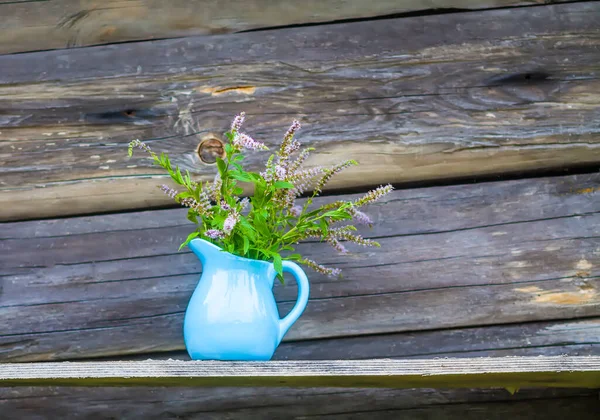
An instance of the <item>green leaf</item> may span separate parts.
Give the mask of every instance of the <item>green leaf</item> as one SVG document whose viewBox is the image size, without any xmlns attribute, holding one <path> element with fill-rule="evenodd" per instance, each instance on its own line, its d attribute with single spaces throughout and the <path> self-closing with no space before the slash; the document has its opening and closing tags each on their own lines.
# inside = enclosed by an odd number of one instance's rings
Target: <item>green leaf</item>
<svg viewBox="0 0 600 420">
<path fill-rule="evenodd" d="M 335 211 L 329 211 L 323 214 L 324 217 L 334 217 L 339 215 L 341 213 L 337 210 L 333 210 Z"/>
<path fill-rule="evenodd" d="M 170 172 L 172 171 L 172 167 L 168 157 L 168 155 L 163 152 L 161 154 L 161 159 L 163 162 L 163 164 L 168 171 Z"/>
<path fill-rule="evenodd" d="M 265 249 L 261 248 L 251 248 L 251 249 L 256 251 L 261 254 L 264 255 L 265 258 L 268 259 L 272 257 L 272 253 L 269 251 Z M 260 257 L 259 258 L 260 260 Z"/>
<path fill-rule="evenodd" d="M 252 242 L 256 242 L 256 232 L 255 228 L 251 225 L 247 219 L 248 218 L 241 216 L 239 222 L 243 235 L 248 237 Z"/>
<path fill-rule="evenodd" d="M 193 198 L 194 196 L 193 194 L 187 191 L 183 191 L 185 192 L 178 193 L 175 197 L 176 201 L 177 200 L 188 198 Z"/>
<path fill-rule="evenodd" d="M 240 187 L 235 187 L 233 190 L 233 194 L 235 195 L 239 195 L 243 193 L 245 191 Z"/>
<path fill-rule="evenodd" d="M 273 260 L 274 267 L 278 275 L 282 278 L 283 278 L 283 269 L 282 260 L 281 256 L 277 253 L 273 253 Z"/>
<path fill-rule="evenodd" d="M 284 259 L 290 260 L 294 260 L 296 261 L 302 259 L 302 256 L 299 254 L 292 254 L 288 256 Z"/>
<path fill-rule="evenodd" d="M 199 236 L 199 232 L 197 231 L 193 231 L 195 232 L 190 233 L 185 241 L 185 242 L 180 245 L 179 250 L 181 250 L 184 246 L 188 245 L 191 240 Z"/>
<path fill-rule="evenodd" d="M 328 227 L 328 225 L 325 219 L 321 219 L 319 224 L 321 231 L 322 235 L 325 236 L 327 235 Z"/>
<path fill-rule="evenodd" d="M 189 189 L 193 189 L 192 184 L 191 176 L 190 175 L 189 170 L 186 170 L 186 174 L 184 178 L 185 184 Z"/>
<path fill-rule="evenodd" d="M 311 211 L 303 215 L 304 219 L 307 219 L 311 217 L 315 216 L 323 209 L 318 209 Z"/>
<path fill-rule="evenodd" d="M 292 183 L 285 181 L 277 181 L 274 183 L 274 187 L 277 189 L 287 189 L 294 188 L 294 186 Z"/>
<path fill-rule="evenodd" d="M 212 218 L 212 220 L 210 220 L 211 226 L 213 228 L 221 229 L 226 218 L 226 213 L 218 214 L 217 212 Z"/>
<path fill-rule="evenodd" d="M 255 183 L 255 189 L 253 199 L 253 206 L 254 208 L 258 208 L 262 207 L 265 195 L 265 191 L 266 185 L 264 182 L 259 182 Z"/>
<path fill-rule="evenodd" d="M 224 160 L 218 157 L 217 158 L 217 166 L 222 179 L 224 176 L 227 170 L 227 165 Z"/>
<path fill-rule="evenodd" d="M 182 175 L 179 167 L 177 167 L 176 170 L 174 177 L 173 177 L 175 181 L 181 185 L 185 185 L 185 182 Z"/>
<path fill-rule="evenodd" d="M 248 254 L 250 244 L 247 236 L 243 236 L 243 252 L 244 256 Z"/>
<path fill-rule="evenodd" d="M 265 182 L 264 179 L 260 173 L 248 171 L 245 172 L 253 179 L 253 182 Z"/>
<path fill-rule="evenodd" d="M 237 171 L 230 171 L 229 176 L 234 179 L 244 182 L 251 182 L 253 181 L 251 177 L 245 172 Z"/>
<path fill-rule="evenodd" d="M 198 224 L 197 216 L 195 210 L 190 208 L 188 211 L 187 215 L 187 219 L 193 223 Z"/>
<path fill-rule="evenodd" d="M 225 151 L 227 156 L 231 157 L 231 156 L 233 153 L 233 149 L 231 144 L 227 143 L 226 145 L 225 143 Z"/>
<path fill-rule="evenodd" d="M 271 235 L 271 232 L 266 223 L 265 219 L 260 213 L 256 213 L 254 216 L 254 225 L 258 232 L 259 232 L 268 239 Z"/>
<path fill-rule="evenodd" d="M 226 136 L 228 140 L 232 141 L 234 138 L 234 134 L 230 131 L 228 132 L 226 132 L 225 135 Z"/>
</svg>

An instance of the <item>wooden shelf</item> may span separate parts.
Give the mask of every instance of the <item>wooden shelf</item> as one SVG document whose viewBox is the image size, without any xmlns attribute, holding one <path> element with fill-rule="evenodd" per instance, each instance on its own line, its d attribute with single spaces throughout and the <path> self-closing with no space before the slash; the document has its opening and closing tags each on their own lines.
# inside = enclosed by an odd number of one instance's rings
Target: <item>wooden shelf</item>
<svg viewBox="0 0 600 420">
<path fill-rule="evenodd" d="M 561 387 L 600 388 L 600 356 L 571 357 L 567 356 L 547 357 L 530 357 L 477 358 L 414 360 L 396 360 L 384 359 L 368 360 L 242 362 L 152 360 L 140 361 L 29 363 L 0 364 L 0 386 L 31 386 L 48 385 L 71 386 L 280 386 L 303 387 L 370 387 L 393 388 L 479 388 L 502 387 L 512 390 L 524 387 Z"/>
</svg>

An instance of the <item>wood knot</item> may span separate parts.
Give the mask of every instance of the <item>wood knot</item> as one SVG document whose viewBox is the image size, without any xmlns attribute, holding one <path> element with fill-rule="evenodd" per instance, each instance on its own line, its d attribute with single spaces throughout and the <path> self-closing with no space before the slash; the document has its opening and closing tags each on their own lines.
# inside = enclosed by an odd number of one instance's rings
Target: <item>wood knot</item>
<svg viewBox="0 0 600 420">
<path fill-rule="evenodd" d="M 197 148 L 197 155 L 201 161 L 208 164 L 212 164 L 216 163 L 217 157 L 224 159 L 226 154 L 224 144 L 221 140 L 216 137 L 211 135 L 201 140 Z"/>
<path fill-rule="evenodd" d="M 532 72 L 518 73 L 509 75 L 505 75 L 501 76 L 495 78 L 490 81 L 489 85 L 530 85 L 542 83 L 546 82 L 550 79 L 550 74 L 544 71 L 530 71 Z"/>
</svg>

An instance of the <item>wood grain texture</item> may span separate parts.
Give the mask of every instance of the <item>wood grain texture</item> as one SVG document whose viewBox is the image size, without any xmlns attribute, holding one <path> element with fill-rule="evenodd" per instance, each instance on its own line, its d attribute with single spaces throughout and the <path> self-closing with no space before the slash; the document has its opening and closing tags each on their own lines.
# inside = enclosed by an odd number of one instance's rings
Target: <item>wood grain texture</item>
<svg viewBox="0 0 600 420">
<path fill-rule="evenodd" d="M 486 357 L 544 355 L 548 356 L 571 355 L 600 355 L 600 319 L 555 322 L 540 322 L 430 331 L 410 332 L 404 333 L 301 341 L 285 343 L 276 352 L 275 358 L 279 360 L 326 360 L 331 359 L 402 358 L 465 357 Z M 182 357 L 189 358 L 188 354 L 179 353 Z"/>
<path fill-rule="evenodd" d="M 0 386 L 163 386 L 257 386 L 381 388 L 485 388 L 500 387 L 512 389 L 527 387 L 553 387 L 600 388 L 600 357 L 588 356 L 582 357 L 572 356 L 538 357 L 475 358 L 412 360 L 367 359 L 363 360 L 240 362 L 162 360 L 83 362 L 8 363 L 0 364 Z"/>
<path fill-rule="evenodd" d="M 394 191 L 388 199 L 366 209 L 376 221 L 373 230 L 363 232 L 366 236 L 380 240 L 382 248 L 340 256 L 321 243 L 304 243 L 297 249 L 308 257 L 343 269 L 344 279 L 331 279 L 308 272 L 312 287 L 308 309 L 288 334 L 286 340 L 299 340 L 472 327 L 523 322 L 565 320 L 600 316 L 599 274 L 600 174 Z M 200 262 L 189 252 L 176 252 L 191 226 L 180 209 L 30 222 L 1 224 L 0 257 L 0 318 L 6 321 L 0 334 L 1 359 L 13 361 L 52 360 L 183 350 L 181 330 L 184 310 L 201 273 Z M 583 353 L 598 354 L 597 318 L 582 326 L 585 335 L 577 337 L 575 326 L 567 334 Z M 297 297 L 294 283 L 274 288 L 281 313 L 287 312 Z M 541 347 L 562 343 L 565 336 L 555 338 L 536 339 Z M 470 339 L 484 346 L 487 339 L 476 334 Z M 542 327 L 536 335 L 553 334 L 551 329 Z M 376 355 L 381 358 L 387 350 L 381 348 Z M 338 198 L 325 196 L 320 203 Z M 526 336 L 516 340 L 524 345 Z"/>
<path fill-rule="evenodd" d="M 387 182 L 398 183 L 591 165 L 600 162 L 599 134 L 600 104 L 598 71 L 600 36 L 600 3 L 594 2 L 451 14 L 286 29 L 230 35 L 158 41 L 4 56 L 0 57 L 0 153 L 3 174 L 0 183 L 0 220 L 15 220 L 145 208 L 169 203 L 155 188 L 166 178 L 141 154 L 125 159 L 126 143 L 135 138 L 146 140 L 156 151 L 168 151 L 175 162 L 201 179 L 213 179 L 215 166 L 201 163 L 195 151 L 200 139 L 224 132 L 234 114 L 245 109 L 249 116 L 248 132 L 275 147 L 292 118 L 299 118 L 304 126 L 299 139 L 318 150 L 308 165 L 326 165 L 352 157 L 361 163 L 330 183 L 331 188 L 370 186 Z M 267 156 L 253 153 L 247 161 L 255 169 Z"/>
<path fill-rule="evenodd" d="M 600 355 L 600 318 L 593 318 L 582 320 L 538 322 L 478 327 L 371 335 L 337 338 L 282 342 L 272 360 L 335 360 L 379 358 L 416 358 L 457 357 L 550 356 L 569 355 L 573 356 Z M 176 352 L 151 353 L 123 356 L 105 357 L 101 360 L 145 360 L 149 358 L 160 360 L 172 359 L 177 360 L 191 360 L 185 350 Z"/>
<path fill-rule="evenodd" d="M 475 9 L 539 4 L 544 2 L 533 0 L 438 0 L 425 2 L 412 0 L 366 2 L 358 0 L 311 0 L 302 2 L 254 0 L 246 2 L 205 0 L 177 0 L 166 3 L 155 0 L 128 1 L 106 0 L 100 3 L 93 1 L 54 0 L 41 2 L 21 1 L 0 2 L 0 54 L 102 44 L 127 41 L 212 34 L 220 34 L 260 28 L 370 17 L 428 9 L 448 8 Z"/>
<path fill-rule="evenodd" d="M 408 389 L 288 388 L 191 388 L 169 387 L 0 387 L 0 410 L 10 420 L 23 418 L 39 420 L 44 419 L 173 419 L 177 418 L 196 419 L 299 419 L 316 418 L 370 419 L 376 418 L 403 419 L 499 419 L 551 419 L 562 420 L 569 418 L 596 420 L 600 404 L 597 397 L 597 390 L 548 388 L 544 389 L 521 389 L 513 395 L 502 389 Z"/>
</svg>

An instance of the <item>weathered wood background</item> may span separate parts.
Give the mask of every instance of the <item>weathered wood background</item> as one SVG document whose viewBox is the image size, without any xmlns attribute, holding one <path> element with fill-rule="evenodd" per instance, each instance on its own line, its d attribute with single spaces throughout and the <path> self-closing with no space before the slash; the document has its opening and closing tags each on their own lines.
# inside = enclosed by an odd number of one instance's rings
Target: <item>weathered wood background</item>
<svg viewBox="0 0 600 420">
<path fill-rule="evenodd" d="M 216 167 L 200 162 L 195 149 L 203 138 L 220 137 L 235 112 L 248 112 L 248 132 L 275 147 L 293 117 L 304 123 L 299 140 L 317 148 L 311 166 L 353 157 L 361 163 L 334 182 L 321 201 L 390 181 L 400 188 L 386 200 L 368 209 L 377 223 L 363 234 L 382 242 L 382 248 L 339 257 L 319 243 L 302 244 L 302 253 L 344 270 L 343 280 L 331 280 L 309 272 L 312 285 L 310 305 L 274 356 L 278 360 L 465 357 L 519 355 L 600 355 L 600 2 L 583 2 L 511 8 L 541 2 L 509 1 L 362 2 L 349 0 L 281 2 L 264 10 L 263 2 L 176 1 L 169 5 L 147 1 L 54 2 L 0 2 L 0 55 L 0 67 L 0 333 L 0 362 L 164 358 L 186 359 L 180 330 L 186 304 L 202 270 L 193 254 L 176 249 L 190 230 L 182 209 L 164 209 L 170 203 L 155 188 L 166 179 L 142 154 L 126 159 L 126 144 L 135 137 L 147 141 L 157 151 L 168 151 L 175 161 L 201 179 L 212 179 Z M 520 390 L 514 397 L 504 390 L 432 390 L 248 389 L 78 388 L 0 388 L 0 413 L 8 418 L 252 418 L 279 417 L 373 418 L 434 418 L 596 418 L 600 408 L 597 390 Z M 275 290 L 282 313 L 294 304 L 296 288 L 293 282 Z M 413 16 L 414 11 L 433 8 L 456 9 L 453 13 Z M 91 47 L 56 49 L 133 40 L 143 41 Z M 252 155 L 248 162 L 255 167 L 263 162 L 263 155 Z M 149 41 L 186 35 L 202 36 Z"/>
<path fill-rule="evenodd" d="M 591 165 L 600 161 L 598 138 L 600 111 L 598 48 L 600 44 L 600 14 L 597 2 L 347 23 L 236 34 L 0 56 L 0 154 L 3 158 L 3 174 L 0 186 L 0 220 L 64 216 L 166 205 L 169 199 L 156 193 L 155 185 L 165 178 L 144 155 L 126 159 L 126 144 L 136 137 L 147 141 L 157 150 L 169 150 L 178 164 L 204 179 L 213 179 L 215 166 L 202 164 L 195 151 L 201 138 L 222 133 L 235 113 L 244 110 L 249 114 L 248 131 L 271 145 L 277 144 L 293 117 L 303 122 L 302 142 L 318 147 L 311 166 L 353 157 L 361 163 L 331 184 L 332 188 L 365 187 L 386 182 L 426 181 Z M 253 167 L 264 160 L 264 153 L 248 161 Z"/>
<path fill-rule="evenodd" d="M 23 0 L 12 1 L 0 1 L 0 53 L 31 51 L 138 40 L 179 37 L 189 35 L 222 34 L 247 30 L 298 24 L 319 23 L 349 19 L 366 18 L 431 9 L 480 9 L 545 3 L 539 0 L 428 0 L 379 0 L 375 3 L 358 0 L 306 0 L 300 1 L 282 0 L 278 1 L 256 0 L 240 2 L 233 0 L 171 0 L 167 2 L 152 0 L 123 1 L 119 0 L 42 0 L 42 5 L 37 1 Z M 565 2 L 559 0 L 552 3 Z"/>
<path fill-rule="evenodd" d="M 362 233 L 381 242 L 382 248 L 340 257 L 324 243 L 304 243 L 297 249 L 306 256 L 343 269 L 344 279 L 329 279 L 311 272 L 311 301 L 305 313 L 287 335 L 287 340 L 308 340 L 429 330 L 443 338 L 444 329 L 474 327 L 530 321 L 558 321 L 557 327 L 544 327 L 539 333 L 549 340 L 556 333 L 560 346 L 576 345 L 574 351 L 598 350 L 600 306 L 600 225 L 599 174 L 394 191 L 388 199 L 366 209 L 374 217 L 375 227 Z M 0 337 L 3 359 L 12 361 L 55 360 L 164 351 L 184 349 L 181 334 L 184 309 L 202 270 L 199 260 L 189 251 L 176 251 L 190 230 L 184 208 L 4 224 L 0 246 L 0 263 L 3 286 L 0 318 L 7 322 Z M 296 286 L 292 283 L 275 289 L 282 312 L 288 310 L 296 300 Z M 333 344 L 329 358 L 352 357 L 352 347 Z M 574 335 L 589 329 L 588 340 L 567 342 L 562 338 L 571 328 Z M 439 342 L 429 341 L 430 348 L 417 351 L 419 345 L 405 346 L 415 356 L 434 352 Z M 386 342 L 364 337 L 375 349 Z M 581 323 L 564 322 L 583 317 L 591 318 Z M 500 340 L 511 336 L 499 330 Z"/>
</svg>

